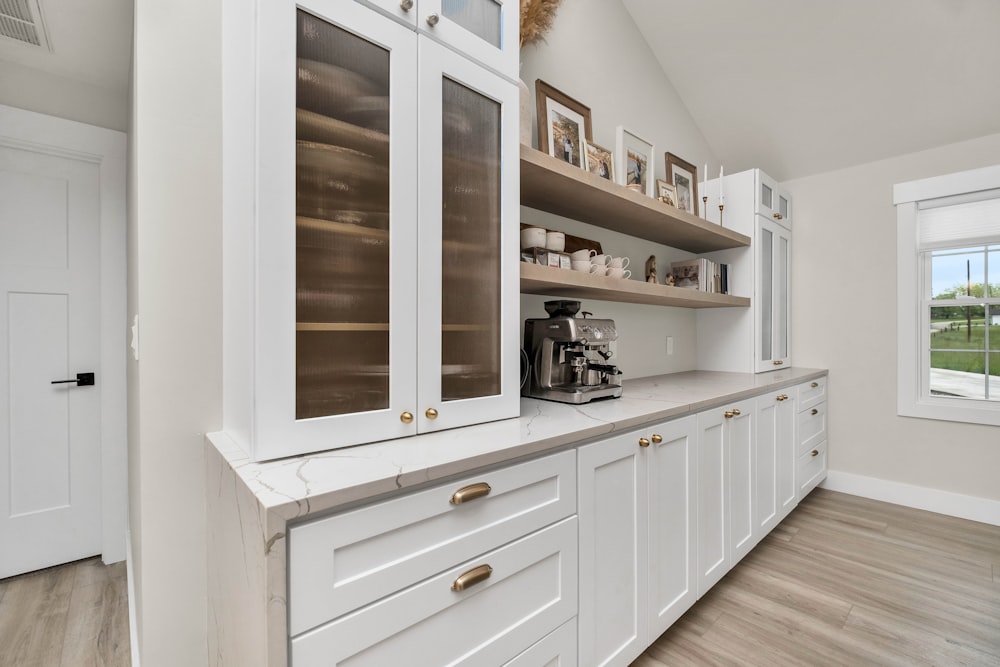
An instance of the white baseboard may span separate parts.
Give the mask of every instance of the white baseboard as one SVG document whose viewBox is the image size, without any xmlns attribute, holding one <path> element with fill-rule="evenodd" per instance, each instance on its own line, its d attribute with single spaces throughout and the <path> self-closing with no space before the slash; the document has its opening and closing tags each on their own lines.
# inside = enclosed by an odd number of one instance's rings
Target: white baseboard
<svg viewBox="0 0 1000 667">
<path fill-rule="evenodd" d="M 820 484 L 822 488 L 905 506 L 990 524 L 1000 526 L 1000 501 L 966 495 L 838 471 L 830 470 L 825 481 Z"/>
<path fill-rule="evenodd" d="M 132 562 L 133 563 L 131 531 L 126 527 L 126 568 L 128 601 L 129 623 L 130 646 L 131 650 L 131 667 L 140 667 L 140 660 L 136 606 L 135 585 Z"/>
</svg>

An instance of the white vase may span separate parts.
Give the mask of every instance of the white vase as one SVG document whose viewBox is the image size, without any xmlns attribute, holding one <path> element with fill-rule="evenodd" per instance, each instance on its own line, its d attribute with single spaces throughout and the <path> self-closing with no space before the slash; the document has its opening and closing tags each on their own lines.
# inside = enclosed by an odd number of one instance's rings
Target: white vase
<svg viewBox="0 0 1000 667">
<path fill-rule="evenodd" d="M 520 123 L 520 142 L 525 145 L 532 146 L 531 120 L 531 105 L 530 90 L 525 82 L 519 79 L 519 85 L 520 97 L 519 101 Z"/>
</svg>

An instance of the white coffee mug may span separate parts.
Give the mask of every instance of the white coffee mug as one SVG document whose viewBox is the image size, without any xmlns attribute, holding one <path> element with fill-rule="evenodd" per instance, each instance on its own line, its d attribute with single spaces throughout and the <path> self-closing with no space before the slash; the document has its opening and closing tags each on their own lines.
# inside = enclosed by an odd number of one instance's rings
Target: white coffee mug
<svg viewBox="0 0 1000 667">
<path fill-rule="evenodd" d="M 600 264 L 591 264 L 591 268 L 590 273 L 593 275 L 603 276 L 606 275 L 607 269 L 606 265 Z"/>
<path fill-rule="evenodd" d="M 571 258 L 574 262 L 581 261 L 585 261 L 589 263 L 593 257 L 597 254 L 595 250 L 589 249 L 582 249 L 574 252 L 570 254 Z"/>
<path fill-rule="evenodd" d="M 628 267 L 630 261 L 628 257 L 612 257 L 608 265 L 613 268 L 620 268 L 624 269 Z"/>
<path fill-rule="evenodd" d="M 597 254 L 591 260 L 593 264 L 602 266 L 606 265 L 611 256 L 604 254 Z"/>
<path fill-rule="evenodd" d="M 628 279 L 631 275 L 631 271 L 624 269 L 620 267 L 612 267 L 607 270 L 608 271 L 607 276 L 615 278 L 621 278 Z"/>
<path fill-rule="evenodd" d="M 555 231 L 547 231 L 546 236 L 545 245 L 546 249 L 557 252 L 561 252 L 564 251 L 565 245 L 565 235 L 563 232 Z"/>
<path fill-rule="evenodd" d="M 582 261 L 578 261 L 574 260 L 571 264 L 573 270 L 587 273 L 591 272 L 593 266 L 590 262 L 586 260 Z"/>
</svg>

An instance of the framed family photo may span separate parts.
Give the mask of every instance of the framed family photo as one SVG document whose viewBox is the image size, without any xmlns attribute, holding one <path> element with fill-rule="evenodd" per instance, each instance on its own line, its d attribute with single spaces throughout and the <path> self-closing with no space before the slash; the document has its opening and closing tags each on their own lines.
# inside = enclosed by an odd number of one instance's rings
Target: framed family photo
<svg viewBox="0 0 1000 667">
<path fill-rule="evenodd" d="M 617 177 L 617 182 L 623 185 L 639 185 L 638 190 L 647 196 L 654 197 L 654 179 L 651 171 L 652 167 L 653 145 L 636 134 L 622 126 L 618 126 L 615 157 L 617 162 L 615 169 Z"/>
<path fill-rule="evenodd" d="M 591 112 L 589 108 L 541 80 L 536 80 L 536 98 L 539 146 L 541 151 L 586 170 L 585 145 L 588 140 L 592 139 Z"/>
<path fill-rule="evenodd" d="M 677 196 L 675 186 L 662 179 L 656 179 L 657 193 L 657 198 L 662 202 L 671 206 L 677 207 Z"/>
<path fill-rule="evenodd" d="M 614 177 L 613 156 L 612 152 L 598 145 L 589 142 L 585 142 L 586 152 L 586 170 L 608 180 L 614 181 Z"/>
<path fill-rule="evenodd" d="M 697 169 L 694 165 L 678 157 L 668 151 L 665 155 L 667 182 L 675 187 L 676 191 L 675 203 L 678 208 L 694 215 L 698 215 Z"/>
</svg>

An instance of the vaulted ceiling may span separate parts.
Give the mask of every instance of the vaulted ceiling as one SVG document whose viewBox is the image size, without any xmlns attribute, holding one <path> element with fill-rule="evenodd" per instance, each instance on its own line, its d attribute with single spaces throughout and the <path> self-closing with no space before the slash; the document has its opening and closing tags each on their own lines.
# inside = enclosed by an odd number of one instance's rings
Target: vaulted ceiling
<svg viewBox="0 0 1000 667">
<path fill-rule="evenodd" d="M 1000 0 L 726 0 L 621 0 L 716 154 L 731 172 L 758 165 L 780 180 L 823 172 L 1000 132 Z M 133 0 L 40 0 L 51 40 L 52 51 L 0 38 L 0 59 L 109 89 L 124 89 L 128 82 Z"/>
</svg>

